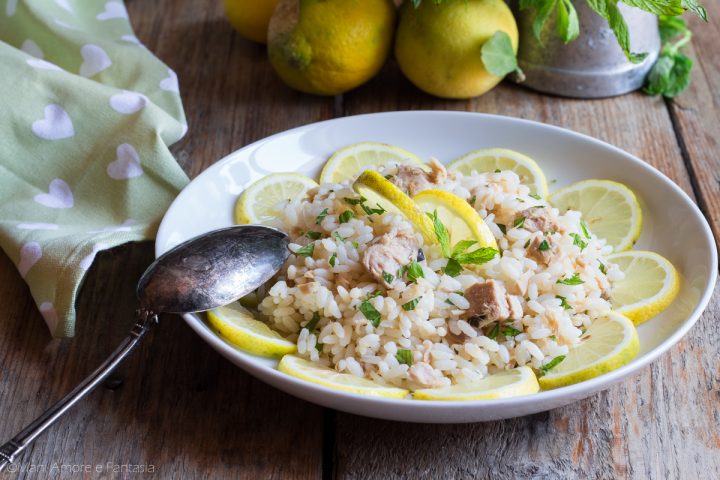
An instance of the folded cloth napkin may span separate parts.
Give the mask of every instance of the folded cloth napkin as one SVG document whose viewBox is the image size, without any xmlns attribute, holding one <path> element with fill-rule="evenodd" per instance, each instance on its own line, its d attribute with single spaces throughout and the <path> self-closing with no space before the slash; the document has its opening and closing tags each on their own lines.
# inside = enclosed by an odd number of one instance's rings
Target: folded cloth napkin
<svg viewBox="0 0 720 480">
<path fill-rule="evenodd" d="M 127 242 L 153 238 L 162 214 L 188 179 L 167 148 L 187 131 L 176 74 L 142 46 L 134 34 L 122 1 L 64 0 L 0 0 L 0 202 L 0 246 L 18 267 L 53 336 L 73 336 L 75 324 L 75 298 L 84 275 L 98 251 Z"/>
</svg>

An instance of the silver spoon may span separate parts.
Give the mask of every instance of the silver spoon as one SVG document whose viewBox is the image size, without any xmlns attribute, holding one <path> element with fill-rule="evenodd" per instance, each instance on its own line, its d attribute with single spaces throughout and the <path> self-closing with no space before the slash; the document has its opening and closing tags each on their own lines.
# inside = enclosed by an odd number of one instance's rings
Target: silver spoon
<svg viewBox="0 0 720 480">
<path fill-rule="evenodd" d="M 244 225 L 218 230 L 196 237 L 177 246 L 158 258 L 143 274 L 138 284 L 137 292 L 140 303 L 137 322 L 128 336 L 108 359 L 74 389 L 8 442 L 0 447 L 0 472 L 62 415 L 103 381 L 129 354 L 158 320 L 158 313 L 187 313 L 204 311 L 232 303 L 268 281 L 281 267 L 289 255 L 288 238 L 284 233 L 268 227 Z"/>
</svg>

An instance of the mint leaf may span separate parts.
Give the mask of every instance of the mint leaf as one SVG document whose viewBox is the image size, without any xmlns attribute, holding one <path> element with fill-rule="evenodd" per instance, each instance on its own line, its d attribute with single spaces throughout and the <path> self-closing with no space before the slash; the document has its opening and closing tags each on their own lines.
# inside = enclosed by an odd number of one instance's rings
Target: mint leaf
<svg viewBox="0 0 720 480">
<path fill-rule="evenodd" d="M 451 257 L 455 257 L 460 254 L 464 253 L 470 247 L 478 242 L 474 240 L 462 240 L 456 244 L 452 252 Z"/>
<path fill-rule="evenodd" d="M 579 27 L 579 22 L 577 13 L 571 1 L 569 0 L 557 0 L 557 10 L 556 29 L 562 41 L 566 44 L 574 40 L 578 37 L 580 32 Z"/>
<path fill-rule="evenodd" d="M 438 217 L 437 210 L 432 213 L 427 212 L 426 215 L 432 220 L 435 234 L 441 247 L 442 252 L 445 257 L 451 257 L 450 247 L 450 243 L 449 234 L 444 224 L 440 221 Z"/>
<path fill-rule="evenodd" d="M 545 373 L 546 373 L 553 368 L 563 361 L 566 357 L 565 355 L 559 355 L 540 367 L 540 371 L 541 370 Z"/>
<path fill-rule="evenodd" d="M 382 276 L 384 280 L 387 284 L 391 284 L 394 280 L 395 277 L 391 274 L 384 271 L 382 272 Z"/>
<path fill-rule="evenodd" d="M 350 210 L 346 210 L 340 214 L 338 218 L 340 224 L 348 222 L 350 219 L 354 217 L 354 213 Z"/>
<path fill-rule="evenodd" d="M 381 315 L 369 301 L 370 300 L 364 300 L 358 307 L 361 312 L 362 312 L 366 319 L 370 321 L 375 328 L 380 324 L 382 317 Z"/>
<path fill-rule="evenodd" d="M 681 0 L 623 0 L 623 3 L 646 11 L 658 15 L 665 15 L 674 16 L 681 15 L 685 9 L 681 4 Z"/>
<path fill-rule="evenodd" d="M 315 224 L 320 224 L 323 219 L 328 216 L 328 210 L 329 209 L 325 208 L 320 213 L 316 218 Z"/>
<path fill-rule="evenodd" d="M 587 246 L 587 242 L 583 241 L 580 235 L 576 233 L 572 232 L 574 233 L 570 233 L 570 235 L 574 240 L 573 239 L 573 244 L 579 247 L 580 247 L 581 251 L 585 249 Z"/>
<path fill-rule="evenodd" d="M 707 22 L 707 13 L 704 7 L 700 5 L 694 0 L 682 0 L 681 5 L 684 9 L 692 11 L 694 13 L 704 21 Z"/>
<path fill-rule="evenodd" d="M 413 260 L 411 263 L 405 266 L 405 270 L 407 274 L 408 279 L 412 282 L 417 282 L 417 278 L 424 278 L 424 273 L 419 263 Z"/>
<path fill-rule="evenodd" d="M 334 252 L 330 258 L 329 258 L 328 262 L 333 268 L 336 264 L 336 258 L 337 258 L 335 253 Z"/>
<path fill-rule="evenodd" d="M 402 305 L 403 310 L 408 311 L 410 311 L 414 310 L 422 297 L 423 296 L 420 296 Z"/>
<path fill-rule="evenodd" d="M 584 283 L 584 281 L 580 279 L 579 275 L 578 273 L 574 273 L 571 277 L 559 280 L 557 280 L 556 284 L 573 285 L 579 285 Z"/>
<path fill-rule="evenodd" d="M 662 95 L 669 98 L 676 96 L 683 92 L 689 85 L 693 61 L 679 51 L 690 41 L 692 34 L 682 19 L 662 16 L 659 23 L 663 46 L 660 56 L 646 78 L 645 93 L 652 95 Z M 680 36 L 676 42 L 672 41 Z"/>
<path fill-rule="evenodd" d="M 443 270 L 443 273 L 451 277 L 455 277 L 459 275 L 462 270 L 461 264 L 454 258 L 449 258 L 446 266 Z"/>
<path fill-rule="evenodd" d="M 305 236 L 313 240 L 316 240 L 320 238 L 321 236 L 321 232 L 313 231 L 307 231 L 309 232 L 305 233 Z"/>
<path fill-rule="evenodd" d="M 560 304 L 563 308 L 567 310 L 572 309 L 572 307 L 571 305 L 567 303 L 566 297 L 558 295 L 556 295 L 556 298 L 560 300 Z"/>
<path fill-rule="evenodd" d="M 359 198 L 355 198 L 345 197 L 344 200 L 347 203 L 351 205 L 357 205 L 361 204 L 366 201 L 365 197 L 360 196 Z"/>
<path fill-rule="evenodd" d="M 400 364 L 404 364 L 412 367 L 413 362 L 413 358 L 412 351 L 408 349 L 399 349 L 396 354 L 395 357 Z"/>
<path fill-rule="evenodd" d="M 474 264 L 478 265 L 486 263 L 494 258 L 498 254 L 497 250 L 491 247 L 483 247 L 468 253 L 459 254 L 453 258 L 461 264 Z"/>
<path fill-rule="evenodd" d="M 520 0 L 520 10 L 535 9 L 535 16 L 533 20 L 532 27 L 533 34 L 536 40 L 542 45 L 543 43 L 541 37 L 543 30 L 548 19 L 556 5 L 556 0 Z"/>
<path fill-rule="evenodd" d="M 627 25 L 617 5 L 618 0 L 587 0 L 588 4 L 594 11 L 607 20 L 609 26 L 613 32 L 620 46 L 628 59 L 632 63 L 639 63 L 643 61 L 648 53 L 635 53 L 630 51 L 630 39 Z"/>
<path fill-rule="evenodd" d="M 310 243 L 310 244 L 304 246 L 299 249 L 296 253 L 297 256 L 312 256 L 314 251 L 314 243 Z"/>
<path fill-rule="evenodd" d="M 519 70 L 517 62 L 516 55 L 509 35 L 503 31 L 497 31 L 481 46 L 481 55 L 483 64 L 486 70 L 493 75 L 502 77 L 509 73 Z"/>
</svg>

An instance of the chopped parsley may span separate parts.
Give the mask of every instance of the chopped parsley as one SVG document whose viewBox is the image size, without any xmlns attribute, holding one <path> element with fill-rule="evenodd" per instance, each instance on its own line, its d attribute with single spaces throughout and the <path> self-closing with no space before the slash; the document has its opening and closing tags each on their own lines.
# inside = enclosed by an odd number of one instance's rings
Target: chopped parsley
<svg viewBox="0 0 720 480">
<path fill-rule="evenodd" d="M 607 274 L 607 270 L 605 265 L 599 260 L 598 259 L 599 267 L 600 271 L 604 274 Z"/>
<path fill-rule="evenodd" d="M 567 310 L 572 309 L 571 305 L 568 304 L 565 296 L 556 295 L 556 298 L 560 300 L 560 306 Z"/>
<path fill-rule="evenodd" d="M 550 340 L 557 341 L 557 339 L 556 335 L 550 335 L 552 336 L 548 337 Z"/>
<path fill-rule="evenodd" d="M 462 267 L 460 263 L 454 258 L 449 258 L 447 264 L 443 269 L 443 273 L 451 277 L 455 277 L 459 275 L 462 271 Z"/>
<path fill-rule="evenodd" d="M 574 273 L 571 277 L 563 279 L 557 280 L 556 284 L 571 285 L 579 285 L 584 283 L 584 281 L 580 279 L 579 275 L 578 273 Z"/>
<path fill-rule="evenodd" d="M 354 246 L 353 247 L 357 249 L 359 247 L 359 243 L 357 241 L 353 241 L 350 243 Z"/>
<path fill-rule="evenodd" d="M 305 233 L 305 236 L 313 240 L 316 240 L 320 238 L 321 236 L 321 232 L 313 231 L 307 231 L 309 232 Z"/>
<path fill-rule="evenodd" d="M 334 232 L 333 232 L 332 236 L 341 242 L 343 242 L 346 240 L 336 231 Z"/>
<path fill-rule="evenodd" d="M 517 218 L 514 220 L 513 225 L 515 228 L 522 228 L 525 222 L 526 218 L 527 217 L 521 216 Z"/>
<path fill-rule="evenodd" d="M 538 246 L 538 250 L 541 251 L 546 251 L 550 249 L 550 246 L 547 240 L 543 240 Z"/>
<path fill-rule="evenodd" d="M 412 367 L 413 362 L 413 358 L 412 351 L 408 349 L 399 349 L 396 354 L 395 357 L 400 364 L 404 364 Z"/>
<path fill-rule="evenodd" d="M 402 305 L 403 310 L 407 311 L 411 311 L 415 309 L 420 300 L 421 300 L 422 296 L 420 296 Z"/>
<path fill-rule="evenodd" d="M 314 249 L 314 243 L 310 243 L 310 244 L 304 246 L 299 249 L 296 253 L 296 255 L 300 256 L 304 256 L 308 257 L 313 255 Z"/>
<path fill-rule="evenodd" d="M 388 180 L 392 180 L 394 177 L 393 175 L 389 174 L 385 175 L 384 178 Z"/>
<path fill-rule="evenodd" d="M 307 329 L 311 334 L 315 332 L 318 323 L 320 319 L 320 316 L 318 312 L 314 312 L 312 317 L 310 321 L 300 330 Z"/>
<path fill-rule="evenodd" d="M 367 215 L 377 214 L 380 215 L 386 212 L 386 211 L 383 207 L 376 203 L 377 207 L 378 208 L 373 208 L 369 207 L 363 203 L 363 204 L 360 205 L 361 207 Z"/>
<path fill-rule="evenodd" d="M 395 277 L 391 274 L 384 271 L 382 272 L 382 276 L 384 280 L 387 284 L 391 284 L 394 280 Z"/>
<path fill-rule="evenodd" d="M 320 213 L 316 218 L 316 219 L 315 223 L 319 225 L 324 218 L 327 217 L 328 213 L 328 209 L 326 208 L 320 212 Z"/>
<path fill-rule="evenodd" d="M 353 198 L 345 197 L 344 200 L 347 203 L 351 205 L 357 205 L 361 204 L 366 201 L 365 197 L 360 196 L 359 198 Z"/>
<path fill-rule="evenodd" d="M 584 220 L 581 220 L 580 223 L 581 228 L 585 237 L 585 238 L 590 239 L 590 235 L 588 227 Z"/>
<path fill-rule="evenodd" d="M 328 262 L 333 268 L 336 264 L 336 259 L 337 257 L 335 253 L 334 252 L 330 258 L 329 258 Z"/>
<path fill-rule="evenodd" d="M 364 300 L 358 307 L 361 312 L 362 312 L 366 319 L 370 321 L 373 326 L 376 327 L 380 324 L 382 317 L 379 311 L 376 310 L 369 300 Z"/>
<path fill-rule="evenodd" d="M 497 322 L 490 331 L 487 336 L 491 339 L 495 340 L 500 332 L 500 324 L 501 323 Z"/>
<path fill-rule="evenodd" d="M 530 244 L 531 240 L 529 238 L 524 245 L 524 248 L 527 248 Z"/>
<path fill-rule="evenodd" d="M 476 195 L 474 195 L 468 199 L 468 203 L 472 206 L 474 207 L 474 205 L 476 201 Z"/>
<path fill-rule="evenodd" d="M 563 361 L 566 357 L 565 355 L 560 355 L 556 357 L 555 357 L 551 360 L 540 367 L 540 371 L 541 370 L 545 373 L 546 373 L 553 368 Z"/>
<path fill-rule="evenodd" d="M 339 223 L 345 223 L 349 221 L 350 219 L 354 217 L 354 213 L 350 210 L 346 210 L 339 215 L 338 220 L 339 218 Z"/>
<path fill-rule="evenodd" d="M 543 199 L 542 198 L 541 196 L 536 193 L 531 193 L 527 196 L 529 196 L 534 199 L 539 200 Z"/>
<path fill-rule="evenodd" d="M 418 278 L 424 278 L 424 273 L 419 263 L 415 261 L 410 262 L 412 263 L 407 264 L 404 268 L 404 273 L 407 273 L 408 280 L 416 283 Z"/>
<path fill-rule="evenodd" d="M 507 337 L 513 337 L 518 335 L 522 332 L 520 331 L 511 326 L 507 325 L 501 329 L 500 333 L 503 335 Z"/>
<path fill-rule="evenodd" d="M 579 247 L 580 247 L 581 251 L 585 249 L 587 246 L 587 242 L 584 241 L 579 234 L 575 233 L 570 233 L 570 236 L 572 236 L 574 240 L 573 239 L 573 244 Z"/>
<path fill-rule="evenodd" d="M 501 169 L 496 169 L 495 168 L 494 173 L 501 173 Z"/>
<path fill-rule="evenodd" d="M 498 229 L 499 228 L 503 235 L 505 235 L 507 233 L 506 230 L 506 226 L 503 224 L 497 224 Z"/>
<path fill-rule="evenodd" d="M 315 346 L 316 350 L 320 353 L 322 353 L 322 352 L 324 345 L 323 343 L 319 342 L 317 342 Z"/>
</svg>

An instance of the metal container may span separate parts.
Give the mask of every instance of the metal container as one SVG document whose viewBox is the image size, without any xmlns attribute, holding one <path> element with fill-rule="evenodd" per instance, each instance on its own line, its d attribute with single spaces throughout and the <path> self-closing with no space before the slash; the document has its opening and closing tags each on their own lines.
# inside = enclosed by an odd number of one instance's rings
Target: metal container
<svg viewBox="0 0 720 480">
<path fill-rule="evenodd" d="M 593 11 L 584 0 L 573 1 L 578 14 L 580 26 L 579 38 L 565 45 L 556 33 L 554 15 L 547 22 L 541 35 L 542 45 L 533 35 L 532 24 L 536 12 L 529 10 L 519 12 L 516 0 L 512 0 L 511 5 L 517 18 L 520 35 L 518 57 L 519 64 L 526 76 L 523 85 L 538 91 L 564 96 L 582 98 L 600 98 L 624 94 L 641 88 L 645 77 L 657 59 L 661 46 L 656 16 L 633 7 L 618 3 L 629 28 L 632 52 L 648 52 L 646 59 L 638 64 L 633 64 L 627 60 L 607 22 Z"/>
</svg>

